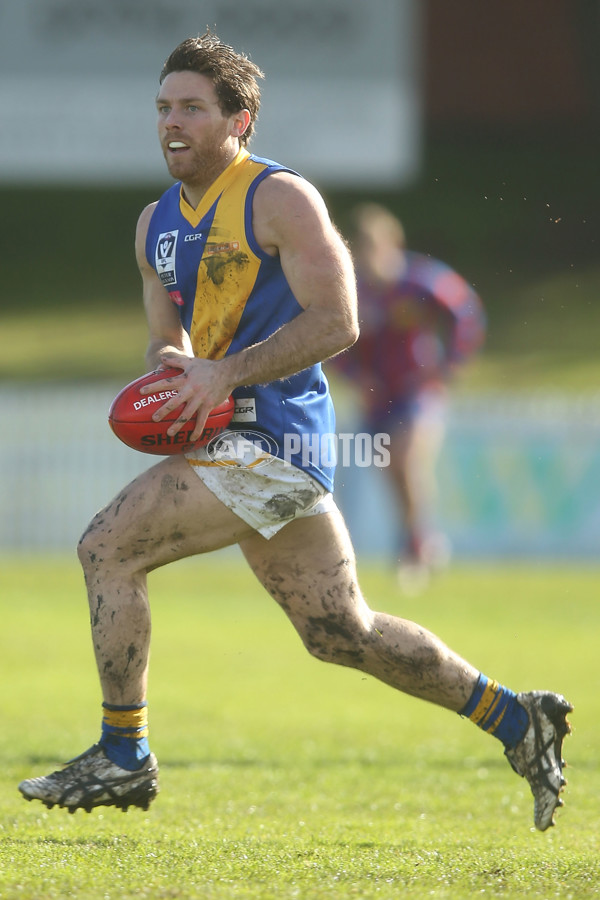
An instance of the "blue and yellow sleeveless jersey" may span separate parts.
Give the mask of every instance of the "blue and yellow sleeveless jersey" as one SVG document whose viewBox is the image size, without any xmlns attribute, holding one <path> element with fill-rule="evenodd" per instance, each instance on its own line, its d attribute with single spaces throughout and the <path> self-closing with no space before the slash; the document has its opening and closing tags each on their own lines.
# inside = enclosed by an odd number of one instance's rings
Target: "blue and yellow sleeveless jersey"
<svg viewBox="0 0 600 900">
<path fill-rule="evenodd" d="M 271 173 L 290 170 L 270 160 L 255 157 L 243 149 L 213 184 L 195 210 L 184 199 L 180 183 L 176 183 L 160 198 L 150 221 L 146 243 L 147 259 L 178 308 L 182 325 L 190 336 L 196 357 L 219 359 L 263 340 L 302 311 L 287 282 L 278 257 L 267 255 L 257 243 L 252 230 L 252 201 L 257 185 Z M 318 363 L 288 378 L 262 385 L 235 388 L 236 412 L 231 426 L 237 430 L 257 432 L 266 436 L 272 452 L 306 471 L 331 491 L 335 466 L 330 439 L 335 430 L 335 418 L 327 381 Z"/>
</svg>

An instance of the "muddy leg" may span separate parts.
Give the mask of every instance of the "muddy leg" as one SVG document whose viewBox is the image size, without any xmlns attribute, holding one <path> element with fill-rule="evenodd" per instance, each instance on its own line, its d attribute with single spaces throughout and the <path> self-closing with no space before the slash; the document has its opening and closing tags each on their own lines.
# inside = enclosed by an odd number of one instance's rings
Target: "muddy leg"
<svg viewBox="0 0 600 900">
<path fill-rule="evenodd" d="M 258 578 L 287 614 L 310 653 L 322 660 L 359 669 L 404 692 L 456 711 L 462 709 L 470 697 L 480 672 L 452 651 L 430 631 L 411 621 L 371 610 L 363 598 L 357 580 L 354 553 L 341 514 L 336 512 L 293 521 L 268 542 L 257 534 L 240 542 L 240 546 Z"/>
<path fill-rule="evenodd" d="M 232 544 L 254 532 L 221 503 L 194 474 L 183 457 L 172 457 L 158 464 L 134 480 L 106 507 L 95 516 L 80 542 L 78 551 L 87 584 L 93 642 L 104 699 L 107 703 L 121 705 L 138 703 L 145 699 L 151 627 L 146 578 L 148 572 L 171 561 Z"/>
</svg>

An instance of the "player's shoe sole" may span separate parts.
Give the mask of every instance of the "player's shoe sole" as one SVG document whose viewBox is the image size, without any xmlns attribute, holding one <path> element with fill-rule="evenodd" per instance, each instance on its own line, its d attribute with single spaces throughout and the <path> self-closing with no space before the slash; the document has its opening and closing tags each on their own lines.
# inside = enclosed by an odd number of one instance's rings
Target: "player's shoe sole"
<svg viewBox="0 0 600 900">
<path fill-rule="evenodd" d="M 517 700 L 528 713 L 529 727 L 524 737 L 514 748 L 505 750 L 505 755 L 516 773 L 527 779 L 534 798 L 534 822 L 537 829 L 543 831 L 554 824 L 554 811 L 563 804 L 560 794 L 567 783 L 561 771 L 565 764 L 562 758 L 562 743 L 565 736 L 570 733 L 571 727 L 566 717 L 573 707 L 562 695 L 549 692 L 534 691 L 517 695 Z"/>
<path fill-rule="evenodd" d="M 48 775 L 22 781 L 18 787 L 24 798 L 30 801 L 37 798 L 50 809 L 56 805 L 73 813 L 78 809 L 89 811 L 98 806 L 115 806 L 125 812 L 131 805 L 147 810 L 158 792 L 158 765 L 155 755 L 151 753 L 140 769 L 131 772 L 109 761 L 100 745 L 96 744 L 62 768 Z"/>
</svg>

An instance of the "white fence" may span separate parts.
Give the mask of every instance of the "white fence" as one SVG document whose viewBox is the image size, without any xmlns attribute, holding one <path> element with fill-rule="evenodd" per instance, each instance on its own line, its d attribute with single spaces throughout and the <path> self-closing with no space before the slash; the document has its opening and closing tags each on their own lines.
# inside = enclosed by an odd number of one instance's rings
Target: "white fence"
<svg viewBox="0 0 600 900">
<path fill-rule="evenodd" d="M 450 535 L 457 557 L 520 557 L 600 559 L 600 398 L 576 399 L 544 395 L 520 397 L 480 396 L 456 401 L 451 412 L 449 432 L 440 467 L 440 526 Z M 93 514 L 138 473 L 153 463 L 153 458 L 128 449 L 114 437 L 107 424 L 107 410 L 120 384 L 104 384 L 95 386 L 0 387 L 3 421 L 0 437 L 0 487 L 1 491 L 0 550 L 4 552 L 71 550 Z M 355 468 L 341 471 L 336 493 L 360 554 L 379 556 L 394 552 L 398 526 L 382 469 Z M 359 425 L 345 420 L 339 422 L 341 431 L 361 430 Z"/>
<path fill-rule="evenodd" d="M 439 465 L 439 527 L 449 535 L 457 557 L 504 557 L 600 561 L 600 397 L 570 397 L 545 394 L 511 396 L 494 394 L 460 398 L 452 406 L 446 443 Z M 397 521 L 383 470 L 361 469 L 344 476 L 345 486 L 339 483 L 338 500 L 351 527 L 355 544 L 367 555 L 390 554 L 397 545 Z"/>
<path fill-rule="evenodd" d="M 4 550 L 54 550 L 74 547 L 92 515 L 126 483 L 148 466 L 149 458 L 122 445 L 111 432 L 107 422 L 107 413 L 112 399 L 121 385 L 2 388 L 0 394 L 3 412 L 3 425 L 0 438 L 0 475 L 2 487 L 2 517 L 0 521 L 0 547 Z"/>
</svg>

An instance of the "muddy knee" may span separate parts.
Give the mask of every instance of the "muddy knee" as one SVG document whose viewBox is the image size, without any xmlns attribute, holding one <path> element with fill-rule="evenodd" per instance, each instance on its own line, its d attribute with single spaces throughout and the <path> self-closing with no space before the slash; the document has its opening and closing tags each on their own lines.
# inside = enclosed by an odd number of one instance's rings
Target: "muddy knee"
<svg viewBox="0 0 600 900">
<path fill-rule="evenodd" d="M 80 538 L 77 547 L 78 557 L 87 579 L 89 575 L 109 571 L 114 572 L 118 569 L 122 571 L 130 569 L 135 570 L 142 568 L 137 560 L 141 554 L 132 553 L 123 534 L 116 528 L 115 523 L 107 519 L 106 511 L 103 510 L 96 514 Z"/>
<path fill-rule="evenodd" d="M 77 545 L 77 553 L 81 564 L 84 570 L 90 566 L 94 566 L 103 560 L 102 559 L 104 549 L 101 532 L 102 528 L 102 521 L 99 513 L 92 520 L 80 538 Z"/>
<path fill-rule="evenodd" d="M 323 661 L 353 667 L 360 667 L 364 660 L 366 647 L 369 637 L 369 631 L 361 619 L 350 615 L 339 615 L 334 613 L 316 617 L 309 617 L 299 630 L 305 647 L 313 656 Z"/>
</svg>

